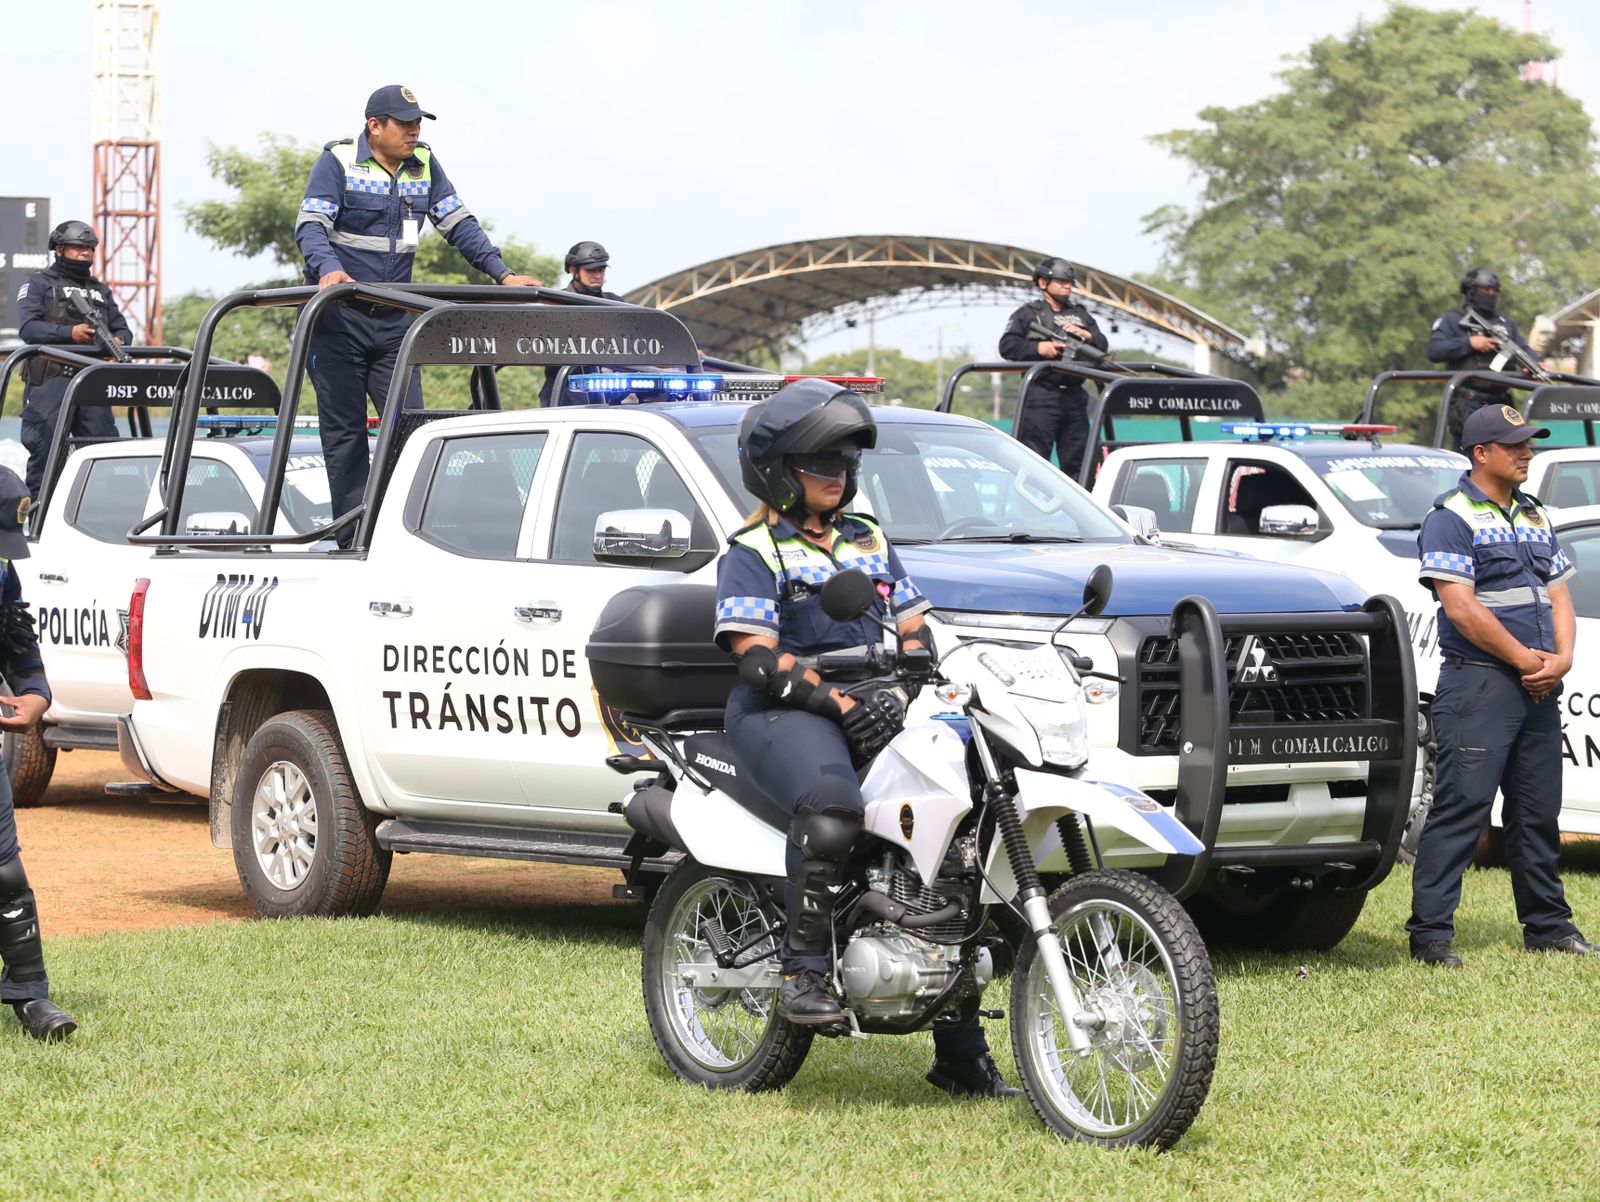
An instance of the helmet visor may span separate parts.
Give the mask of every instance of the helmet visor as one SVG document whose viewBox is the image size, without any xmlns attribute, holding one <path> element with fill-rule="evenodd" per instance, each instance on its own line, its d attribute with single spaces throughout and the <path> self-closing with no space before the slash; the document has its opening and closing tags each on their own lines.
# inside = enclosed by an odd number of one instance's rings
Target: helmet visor
<svg viewBox="0 0 1600 1202">
<path fill-rule="evenodd" d="M 801 474 L 819 479 L 832 480 L 848 475 L 859 467 L 861 452 L 856 447 L 814 454 L 784 456 L 786 466 Z"/>
</svg>

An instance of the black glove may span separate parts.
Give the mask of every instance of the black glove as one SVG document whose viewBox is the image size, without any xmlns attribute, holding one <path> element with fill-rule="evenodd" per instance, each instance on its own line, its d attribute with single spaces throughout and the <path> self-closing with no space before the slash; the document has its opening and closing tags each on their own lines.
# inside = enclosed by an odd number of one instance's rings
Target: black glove
<svg viewBox="0 0 1600 1202">
<path fill-rule="evenodd" d="M 841 718 L 841 725 L 850 747 L 853 761 L 859 769 L 869 762 L 894 738 L 904 726 L 906 714 L 905 701 L 897 690 L 877 688 L 855 698 L 856 704 Z"/>
</svg>

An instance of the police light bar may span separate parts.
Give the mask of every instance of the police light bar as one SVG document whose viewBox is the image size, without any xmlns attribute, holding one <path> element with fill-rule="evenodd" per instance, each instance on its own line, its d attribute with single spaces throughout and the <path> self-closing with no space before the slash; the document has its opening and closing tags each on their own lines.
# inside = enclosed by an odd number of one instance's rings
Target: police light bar
<svg viewBox="0 0 1600 1202">
<path fill-rule="evenodd" d="M 1394 434 L 1398 428 L 1392 425 L 1360 424 L 1324 422 L 1283 421 L 1279 422 L 1222 422 L 1218 427 L 1222 433 L 1250 441 L 1290 440 L 1318 436 L 1337 436 L 1349 440 L 1373 439 L 1381 435 Z"/>
<path fill-rule="evenodd" d="M 279 424 L 279 414 L 259 415 L 203 415 L 196 416 L 196 426 L 201 429 L 223 432 L 261 431 L 267 429 L 275 429 Z M 318 429 L 319 418 L 315 414 L 296 415 L 291 428 L 296 429 Z M 379 425 L 379 417 L 369 415 L 366 420 L 367 429 L 374 430 Z"/>
<path fill-rule="evenodd" d="M 771 395 L 787 384 L 806 379 L 819 379 L 836 384 L 862 395 L 881 394 L 884 390 L 884 378 L 872 376 L 834 376 L 729 374 L 724 377 L 723 399 L 744 400 L 759 400 Z"/>
<path fill-rule="evenodd" d="M 665 394 L 670 397 L 708 397 L 720 391 L 722 382 L 721 375 L 703 373 L 627 372 L 572 373 L 566 381 L 574 392 L 590 394 L 601 400 L 620 398 L 629 393 Z"/>
</svg>

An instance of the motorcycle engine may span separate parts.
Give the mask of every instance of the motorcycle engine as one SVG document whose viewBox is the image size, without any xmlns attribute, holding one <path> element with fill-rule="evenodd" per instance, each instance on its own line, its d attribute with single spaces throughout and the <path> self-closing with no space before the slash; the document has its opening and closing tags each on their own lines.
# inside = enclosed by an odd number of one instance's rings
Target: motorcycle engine
<svg viewBox="0 0 1600 1202">
<path fill-rule="evenodd" d="M 958 919 L 914 932 L 888 923 L 876 923 L 859 931 L 845 947 L 838 960 L 846 1001 L 862 1018 L 890 1020 L 917 1015 L 952 983 L 965 962 L 979 992 L 993 976 L 992 958 L 987 947 L 973 949 L 940 939 L 961 940 L 967 933 L 968 920 Z M 953 843 L 941 873 L 930 888 L 908 862 L 889 862 L 867 869 L 868 886 L 915 910 L 925 913 L 944 908 L 949 900 L 977 894 L 973 883 L 966 879 L 975 856 L 975 840 L 968 836 Z"/>
</svg>

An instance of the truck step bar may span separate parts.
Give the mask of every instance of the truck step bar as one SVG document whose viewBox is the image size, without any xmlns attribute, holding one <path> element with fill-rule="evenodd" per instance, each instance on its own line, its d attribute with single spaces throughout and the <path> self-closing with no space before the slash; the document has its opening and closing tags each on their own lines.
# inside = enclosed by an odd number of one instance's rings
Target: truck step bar
<svg viewBox="0 0 1600 1202">
<path fill-rule="evenodd" d="M 499 859 L 508 859 L 627 869 L 632 859 L 626 850 L 633 832 L 612 835 L 590 832 L 569 832 L 545 829 L 537 830 L 411 819 L 388 819 L 379 824 L 374 834 L 381 847 L 402 853 L 418 852 Z M 670 852 L 658 858 L 646 858 L 643 862 L 665 872 L 681 857 L 681 853 Z"/>
<path fill-rule="evenodd" d="M 40 737 L 46 746 L 69 750 L 78 749 L 118 751 L 118 739 L 116 730 L 99 727 L 63 724 L 44 726 Z"/>
</svg>

